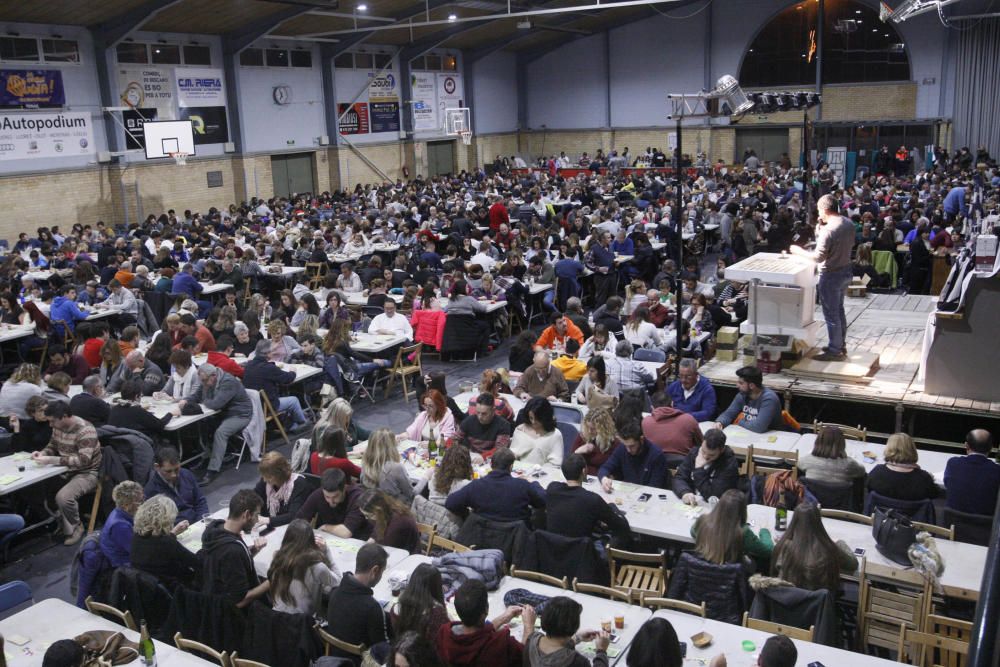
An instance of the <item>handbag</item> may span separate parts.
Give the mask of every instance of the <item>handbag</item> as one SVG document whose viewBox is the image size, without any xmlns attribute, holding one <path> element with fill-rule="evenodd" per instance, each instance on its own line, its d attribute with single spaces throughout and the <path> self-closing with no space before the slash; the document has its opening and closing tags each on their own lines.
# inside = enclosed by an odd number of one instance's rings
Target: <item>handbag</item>
<svg viewBox="0 0 1000 667">
<path fill-rule="evenodd" d="M 587 404 L 588 410 L 594 410 L 602 408 L 613 410 L 617 403 L 617 398 L 606 393 L 597 386 L 592 385 L 587 392 Z"/>
<path fill-rule="evenodd" d="M 84 667 L 108 667 L 130 663 L 140 657 L 137 643 L 127 640 L 121 632 L 103 631 L 90 631 L 77 636 L 73 639 L 83 648 L 85 654 Z"/>
<path fill-rule="evenodd" d="M 875 539 L 878 552 L 895 563 L 906 566 L 912 565 L 908 554 L 909 547 L 916 541 L 916 530 L 912 524 L 910 518 L 894 509 L 885 509 L 876 507 L 873 515 L 872 534 Z"/>
</svg>

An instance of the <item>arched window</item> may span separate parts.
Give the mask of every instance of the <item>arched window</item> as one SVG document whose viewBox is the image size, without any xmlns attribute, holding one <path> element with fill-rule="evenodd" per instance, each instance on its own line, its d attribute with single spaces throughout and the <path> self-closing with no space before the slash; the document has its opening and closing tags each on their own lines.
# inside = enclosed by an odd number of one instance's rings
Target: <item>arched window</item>
<svg viewBox="0 0 1000 667">
<path fill-rule="evenodd" d="M 900 81 L 910 81 L 910 68 L 903 41 L 892 24 L 882 22 L 876 11 L 862 4 L 845 0 L 825 0 L 822 82 L 826 84 L 844 83 Z M 815 85 L 819 38 L 816 34 L 818 2 L 809 0 L 791 6 L 776 16 L 764 27 L 753 41 L 744 57 L 739 76 L 740 85 L 747 88 L 810 85 Z"/>
</svg>

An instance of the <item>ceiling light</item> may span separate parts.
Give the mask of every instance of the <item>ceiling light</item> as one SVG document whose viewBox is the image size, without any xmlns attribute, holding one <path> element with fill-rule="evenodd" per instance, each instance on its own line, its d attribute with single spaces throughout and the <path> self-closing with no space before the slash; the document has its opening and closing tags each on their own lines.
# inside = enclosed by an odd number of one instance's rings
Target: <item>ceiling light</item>
<svg viewBox="0 0 1000 667">
<path fill-rule="evenodd" d="M 857 14 L 861 14 L 863 12 L 860 10 L 855 10 L 856 15 Z"/>
<path fill-rule="evenodd" d="M 448 16 L 448 20 L 450 21 L 454 21 L 457 20 L 457 15 L 455 14 L 449 14 Z"/>
<path fill-rule="evenodd" d="M 362 12 L 367 11 L 368 8 L 366 4 L 358 4 L 356 8 L 357 10 Z"/>
</svg>

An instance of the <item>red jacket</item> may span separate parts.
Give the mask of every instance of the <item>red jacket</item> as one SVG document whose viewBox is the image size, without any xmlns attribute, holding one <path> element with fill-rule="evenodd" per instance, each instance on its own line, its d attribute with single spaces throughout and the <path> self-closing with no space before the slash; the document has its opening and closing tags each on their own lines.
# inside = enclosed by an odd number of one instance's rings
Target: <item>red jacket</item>
<svg viewBox="0 0 1000 667">
<path fill-rule="evenodd" d="M 410 319 L 410 323 L 413 329 L 415 342 L 421 342 L 439 351 L 442 347 L 446 318 L 445 311 L 414 310 Z"/>
<path fill-rule="evenodd" d="M 656 407 L 651 415 L 644 418 L 642 422 L 642 429 L 645 437 L 664 452 L 669 454 L 686 455 L 693 447 L 700 446 L 702 439 L 701 431 L 698 423 L 694 417 L 682 411 L 672 407 Z"/>
<path fill-rule="evenodd" d="M 509 214 L 506 208 L 502 202 L 498 202 L 489 207 L 489 224 L 491 231 L 496 232 L 499 228 L 501 224 L 509 224 Z"/>
<path fill-rule="evenodd" d="M 479 631 L 468 634 L 456 634 L 453 629 L 459 622 L 448 623 L 439 628 L 436 642 L 439 655 L 444 662 L 452 667 L 472 667 L 480 665 L 495 667 L 521 667 L 523 648 L 519 642 L 511 636 L 508 625 L 496 630 L 488 621 Z"/>
<path fill-rule="evenodd" d="M 91 338 L 85 340 L 81 352 L 82 355 L 91 369 L 100 367 L 102 361 L 101 354 L 101 348 L 106 341 L 102 338 Z"/>
<path fill-rule="evenodd" d="M 231 358 L 220 352 L 214 350 L 207 353 L 207 362 L 218 368 L 220 368 L 226 372 L 241 379 L 244 377 L 244 368 Z"/>
</svg>

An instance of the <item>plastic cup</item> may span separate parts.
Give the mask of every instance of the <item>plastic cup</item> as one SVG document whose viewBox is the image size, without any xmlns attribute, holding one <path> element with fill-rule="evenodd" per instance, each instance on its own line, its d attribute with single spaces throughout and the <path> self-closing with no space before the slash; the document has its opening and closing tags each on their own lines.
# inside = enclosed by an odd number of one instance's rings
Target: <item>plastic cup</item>
<svg viewBox="0 0 1000 667">
<path fill-rule="evenodd" d="M 625 620 L 624 619 L 624 615 L 615 615 L 614 622 L 615 628 L 619 630 L 624 629 Z"/>
<path fill-rule="evenodd" d="M 607 633 L 612 633 L 612 628 L 613 620 L 602 620 L 601 623 L 602 630 Z"/>
</svg>

